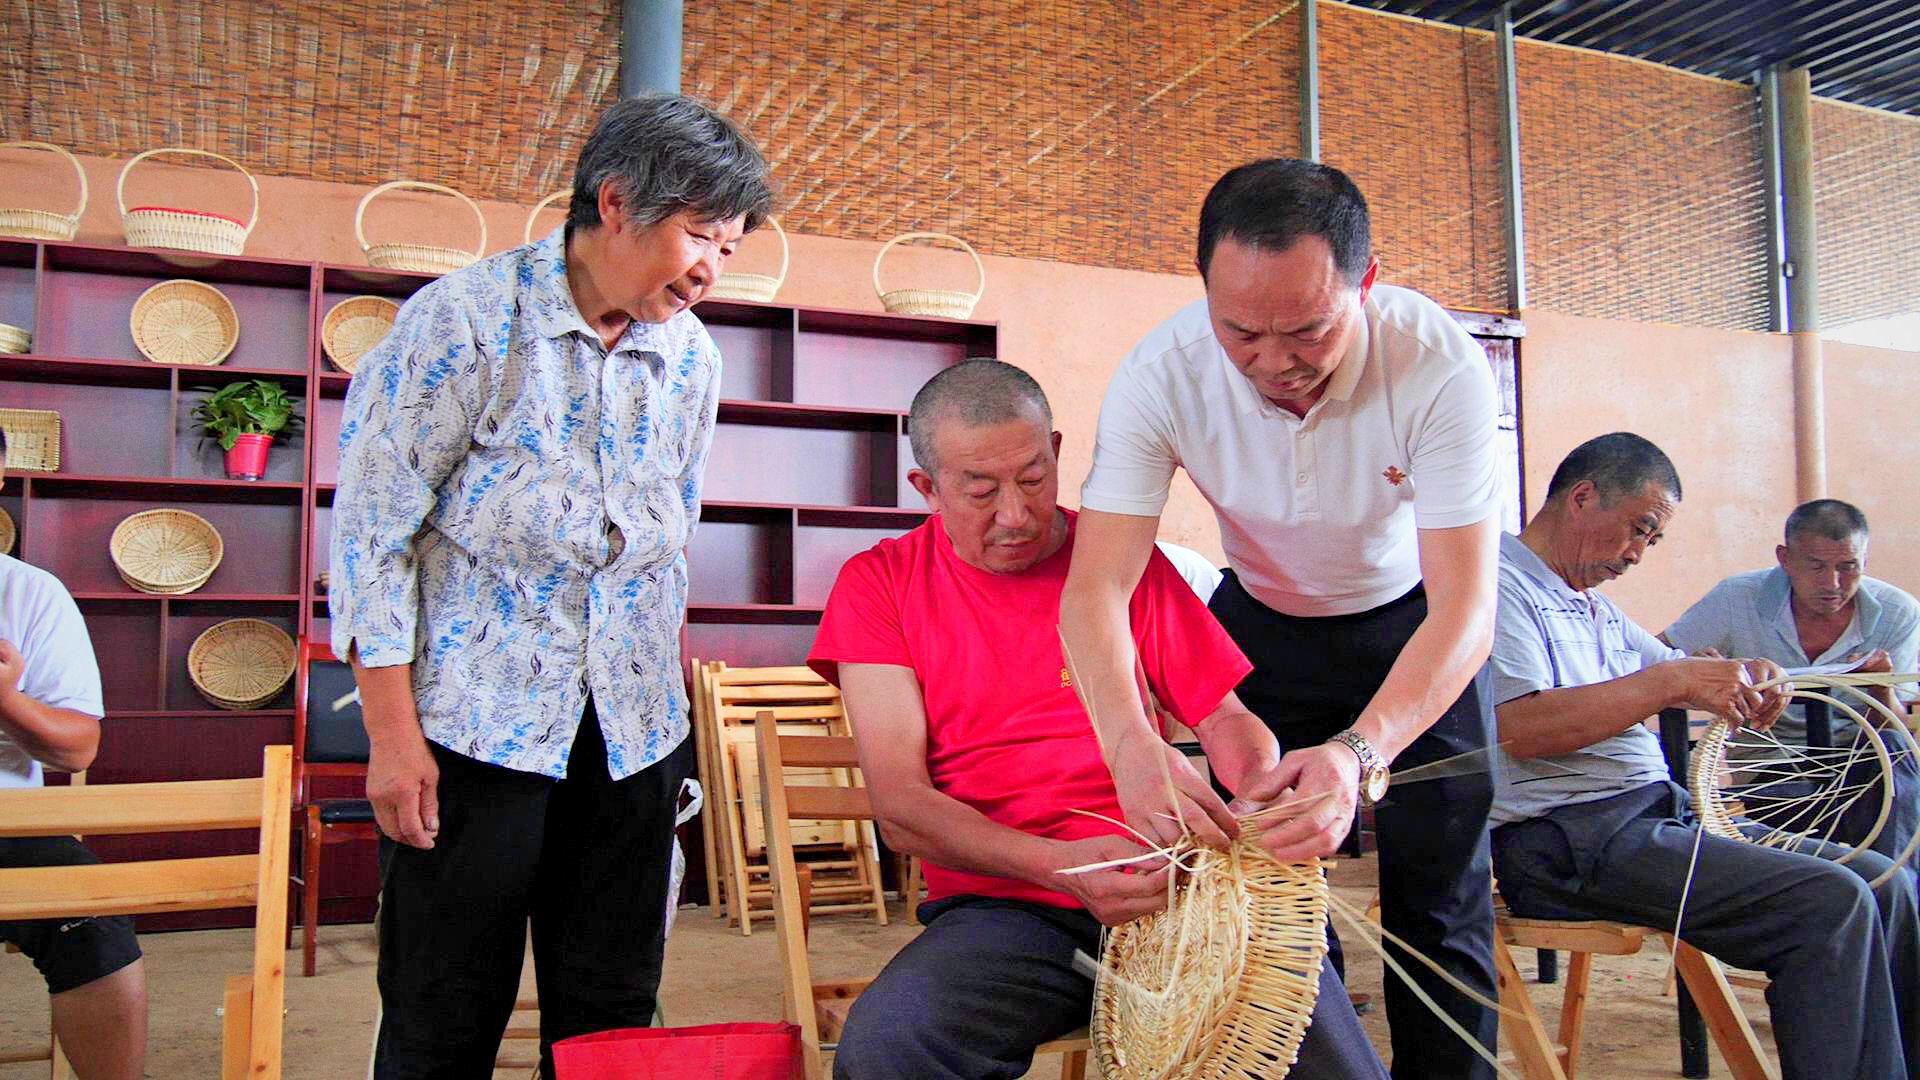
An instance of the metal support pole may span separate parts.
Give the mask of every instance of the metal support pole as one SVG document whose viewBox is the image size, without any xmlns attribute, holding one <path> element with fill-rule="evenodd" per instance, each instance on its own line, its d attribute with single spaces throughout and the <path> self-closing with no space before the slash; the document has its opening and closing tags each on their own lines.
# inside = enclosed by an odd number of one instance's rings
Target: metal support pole
<svg viewBox="0 0 1920 1080">
<path fill-rule="evenodd" d="M 1319 100 L 1319 80 L 1316 0 L 1299 0 L 1300 25 L 1300 57 L 1299 82 L 1301 137 L 1301 156 L 1316 163 L 1321 160 Z"/>
<path fill-rule="evenodd" d="M 681 84 L 683 0 L 622 0 L 620 92 L 623 99 L 650 93 L 679 93 Z"/>
<path fill-rule="evenodd" d="M 1826 495 L 1823 366 L 1818 314 L 1817 242 L 1814 200 L 1810 77 L 1806 68 L 1778 70 L 1778 112 L 1780 132 L 1784 229 L 1786 245 L 1788 327 L 1792 334 L 1797 500 L 1805 502 Z"/>
<path fill-rule="evenodd" d="M 1778 70 L 1770 68 L 1761 74 L 1758 89 L 1763 131 L 1763 176 L 1767 216 L 1766 225 L 1766 251 L 1769 329 L 1774 332 L 1788 331 L 1787 286 L 1787 262 L 1781 167 L 1780 82 Z"/>
<path fill-rule="evenodd" d="M 1496 16 L 1499 86 L 1502 126 L 1502 157 L 1504 169 L 1507 224 L 1508 306 L 1513 313 L 1519 314 L 1528 304 L 1526 274 L 1523 195 L 1517 86 L 1511 5 L 1503 5 Z"/>
</svg>

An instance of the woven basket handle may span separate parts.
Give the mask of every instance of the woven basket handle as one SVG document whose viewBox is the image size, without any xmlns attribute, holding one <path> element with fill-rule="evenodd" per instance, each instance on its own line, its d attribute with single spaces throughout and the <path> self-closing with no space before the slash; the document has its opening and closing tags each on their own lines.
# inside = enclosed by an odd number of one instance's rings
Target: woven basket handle
<svg viewBox="0 0 1920 1080">
<path fill-rule="evenodd" d="M 430 182 L 410 180 L 396 180 L 381 184 L 369 191 L 360 202 L 355 212 L 355 236 L 364 253 L 370 250 L 371 245 L 366 240 L 363 227 L 365 208 L 376 198 L 387 191 L 398 189 L 429 191 L 453 196 L 473 212 L 480 225 L 480 238 L 478 246 L 473 253 L 476 259 L 484 254 L 487 240 L 487 226 L 481 210 L 470 198 L 450 187 Z"/>
<path fill-rule="evenodd" d="M 177 154 L 210 158 L 223 162 L 239 172 L 249 182 L 252 198 L 252 206 L 247 220 L 243 227 L 243 238 L 250 235 L 257 222 L 259 209 L 259 190 L 257 182 L 251 173 L 235 160 L 215 152 L 185 147 L 160 147 L 140 153 L 127 162 L 120 173 L 116 189 L 116 199 L 123 219 L 127 211 L 124 190 L 126 177 L 136 164 L 149 157 L 161 154 Z"/>
<path fill-rule="evenodd" d="M 11 141 L 0 143 L 0 150 L 13 148 L 36 149 L 55 153 L 63 157 L 76 173 L 79 187 L 79 205 L 68 216 L 76 221 L 83 213 L 89 203 L 89 186 L 83 167 L 76 157 L 62 147 L 47 142 L 31 141 Z"/>
<path fill-rule="evenodd" d="M 986 277 L 984 265 L 975 249 L 964 240 L 951 234 L 936 232 L 907 232 L 894 237 L 886 242 L 876 256 L 873 271 L 873 282 L 877 295 L 885 296 L 886 291 L 881 284 L 880 269 L 881 263 L 885 256 L 895 245 L 912 240 L 939 240 L 966 252 L 973 259 L 979 278 L 979 286 L 972 295 L 976 302 L 984 292 Z"/>
<path fill-rule="evenodd" d="M 775 276 L 777 289 L 779 284 L 784 284 L 790 263 L 790 244 L 787 235 L 776 217 L 770 216 L 766 218 L 766 223 L 772 226 L 782 245 L 782 257 L 779 270 Z"/>
<path fill-rule="evenodd" d="M 527 218 L 523 234 L 523 243 L 531 243 L 533 238 L 532 232 L 535 220 L 539 214 L 558 199 L 571 194 L 572 188 L 563 188 L 550 193 L 533 206 Z"/>
</svg>

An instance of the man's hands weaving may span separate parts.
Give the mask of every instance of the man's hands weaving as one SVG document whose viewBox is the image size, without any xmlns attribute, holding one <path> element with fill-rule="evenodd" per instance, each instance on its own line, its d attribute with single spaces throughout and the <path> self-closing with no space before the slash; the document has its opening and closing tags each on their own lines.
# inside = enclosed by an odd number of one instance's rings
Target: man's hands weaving
<svg viewBox="0 0 1920 1080">
<path fill-rule="evenodd" d="M 1183 753 L 1154 736 L 1143 733 L 1123 739 L 1111 756 L 1110 764 L 1119 801 L 1127 824 L 1162 846 L 1170 846 L 1181 837 L 1181 820 L 1201 843 L 1223 847 L 1238 833 L 1238 825 L 1221 799 Z M 1170 777 L 1179 798 L 1178 821 L 1167 797 L 1167 781 Z"/>
<path fill-rule="evenodd" d="M 1164 909 L 1167 900 L 1169 867 L 1164 861 L 1156 859 L 1126 866 L 1071 874 L 1055 874 L 1045 884 L 1073 895 L 1102 925 L 1117 926 Z M 1139 856 L 1147 850 L 1127 836 L 1111 835 L 1058 843 L 1058 867 L 1062 869 Z"/>
<path fill-rule="evenodd" d="M 1679 684 L 1673 698 L 1678 705 L 1710 712 L 1734 724 L 1764 731 L 1772 727 L 1788 702 L 1786 688 L 1779 686 L 1763 691 L 1755 689 L 1756 684 L 1779 678 L 1784 674 L 1776 663 L 1762 659 L 1736 660 L 1703 655 L 1669 661 L 1662 665 Z"/>
<path fill-rule="evenodd" d="M 1297 803 L 1295 810 L 1260 833 L 1257 842 L 1278 860 L 1289 861 L 1330 855 L 1336 851 L 1352 825 L 1357 804 L 1360 773 L 1358 757 L 1345 746 L 1328 744 L 1287 752 L 1276 766 L 1251 781 L 1230 807 L 1235 813 L 1247 814 L 1277 802 Z"/>
</svg>

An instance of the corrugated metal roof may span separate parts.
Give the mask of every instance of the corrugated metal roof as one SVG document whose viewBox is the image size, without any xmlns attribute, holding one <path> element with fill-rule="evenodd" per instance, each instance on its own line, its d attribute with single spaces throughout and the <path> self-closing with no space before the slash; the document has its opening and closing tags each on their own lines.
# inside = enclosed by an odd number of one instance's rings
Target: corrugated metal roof
<svg viewBox="0 0 1920 1080">
<path fill-rule="evenodd" d="M 1487 0 L 1355 0 L 1356 5 L 1465 26 L 1491 28 L 1503 6 L 1510 8 L 1516 36 L 1631 56 L 1689 71 L 1731 79 L 1746 79 L 1778 61 L 1809 69 L 1815 94 L 1861 105 L 1920 115 L 1920 4 L 1913 0 L 1519 0 L 1507 5 Z"/>
</svg>

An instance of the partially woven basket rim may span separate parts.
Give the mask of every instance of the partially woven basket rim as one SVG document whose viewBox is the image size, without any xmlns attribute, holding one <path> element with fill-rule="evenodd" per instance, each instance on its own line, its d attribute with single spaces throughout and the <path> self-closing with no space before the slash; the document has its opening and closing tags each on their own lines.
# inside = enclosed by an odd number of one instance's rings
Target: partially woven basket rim
<svg viewBox="0 0 1920 1080">
<path fill-rule="evenodd" d="M 1200 872 L 1187 876 L 1167 910 L 1116 928 L 1109 937 L 1096 986 L 1091 1038 L 1100 1074 L 1110 1080 L 1163 1076 L 1183 1080 L 1262 1080 L 1283 1077 L 1294 1062 L 1312 1016 L 1326 951 L 1327 885 L 1318 860 L 1281 864 L 1249 837 L 1235 842 L 1227 852 L 1209 852 Z"/>
<path fill-rule="evenodd" d="M 117 524 L 110 538 L 110 556 L 118 572 L 129 585 L 143 592 L 172 595 L 190 592 L 204 586 L 224 557 L 224 540 L 215 525 L 195 513 L 173 508 L 158 508 L 132 514 Z"/>
<path fill-rule="evenodd" d="M 189 649 L 187 661 L 191 683 L 211 702 L 223 708 L 240 709 L 256 708 L 274 699 L 293 676 L 296 650 L 292 638 L 279 627 L 259 619 L 237 618 L 215 624 L 198 636 Z"/>
<path fill-rule="evenodd" d="M 229 356 L 237 343 L 239 331 L 238 314 L 230 300 L 214 286 L 189 279 L 174 279 L 153 285 L 138 298 L 129 317 L 132 335 L 142 355 L 155 362 L 199 366 L 217 366 Z"/>
</svg>

